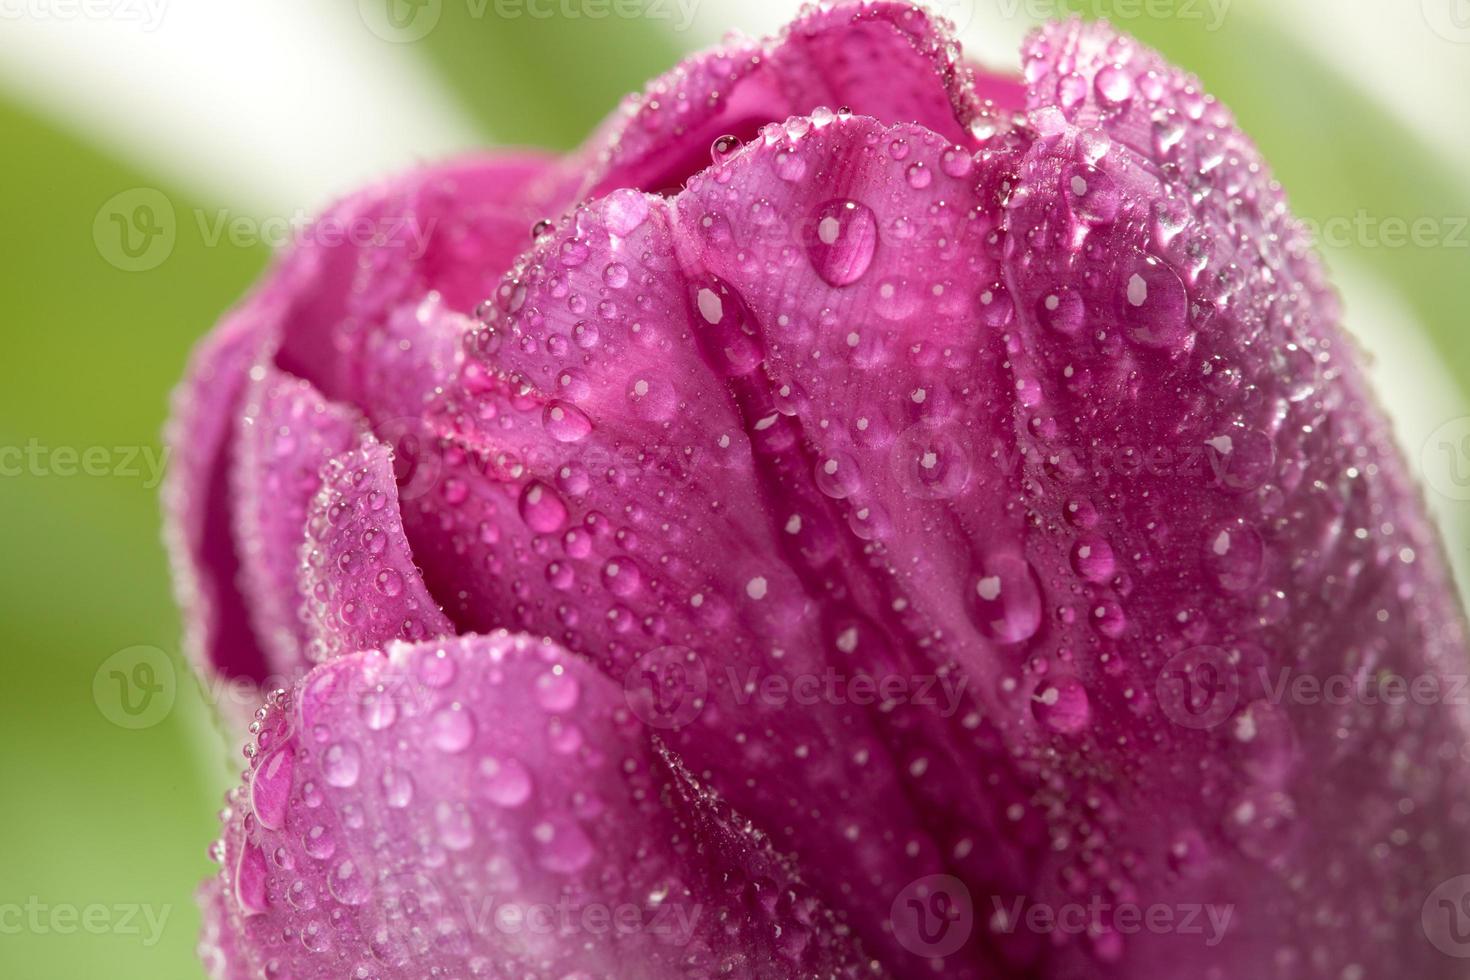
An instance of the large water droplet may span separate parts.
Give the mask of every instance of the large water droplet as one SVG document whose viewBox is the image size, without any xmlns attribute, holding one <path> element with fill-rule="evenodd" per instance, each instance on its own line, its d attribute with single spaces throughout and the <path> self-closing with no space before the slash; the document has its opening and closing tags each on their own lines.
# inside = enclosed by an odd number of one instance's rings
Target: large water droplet
<svg viewBox="0 0 1470 980">
<path fill-rule="evenodd" d="M 1123 295 L 1121 306 L 1127 334 L 1133 341 L 1147 347 L 1161 349 L 1177 349 L 1187 341 L 1191 333 L 1188 311 L 1188 296 L 1181 280 L 1171 267 L 1151 255 L 1135 263 L 1125 271 L 1122 286 Z"/>
<path fill-rule="evenodd" d="M 361 768 L 361 755 L 356 745 L 346 742 L 332 744 L 327 750 L 323 758 L 322 769 L 323 778 L 330 785 L 341 788 L 349 788 L 356 784 Z"/>
<path fill-rule="evenodd" d="M 263 759 L 252 776 L 251 789 L 252 808 L 259 823 L 265 828 L 275 830 L 283 827 L 292 786 L 292 775 L 294 767 L 295 749 L 294 741 L 287 741 Z"/>
<path fill-rule="evenodd" d="M 1042 598 L 1035 572 L 1025 559 L 1014 555 L 1000 554 L 989 558 L 983 562 L 971 585 L 969 608 L 971 617 L 983 635 L 1002 643 L 1020 643 L 1034 636 L 1042 622 Z"/>
<path fill-rule="evenodd" d="M 552 488 L 539 480 L 533 480 L 526 486 L 521 495 L 519 503 L 519 511 L 524 522 L 533 530 L 539 533 L 551 533 L 557 531 L 565 524 L 568 514 L 565 504 Z"/>
<path fill-rule="evenodd" d="M 812 212 L 807 237 L 808 256 L 815 270 L 824 281 L 833 286 L 846 286 L 860 279 L 871 264 L 877 245 L 877 222 L 873 211 L 862 203 L 848 199 L 834 199 L 821 204 Z"/>
<path fill-rule="evenodd" d="M 457 701 L 441 709 L 434 715 L 430 722 L 431 738 L 434 745 L 442 751 L 455 754 L 465 749 L 474 738 L 475 724 L 470 712 Z"/>
</svg>

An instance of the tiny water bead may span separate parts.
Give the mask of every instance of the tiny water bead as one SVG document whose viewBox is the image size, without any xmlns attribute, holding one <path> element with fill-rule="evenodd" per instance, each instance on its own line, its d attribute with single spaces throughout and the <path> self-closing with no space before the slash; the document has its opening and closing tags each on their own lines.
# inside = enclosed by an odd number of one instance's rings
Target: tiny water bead
<svg viewBox="0 0 1470 980">
<path fill-rule="evenodd" d="M 808 255 L 814 269 L 825 282 L 836 287 L 849 285 L 860 279 L 870 266 L 876 251 L 878 241 L 876 216 L 867 205 L 850 199 L 834 199 L 819 205 L 810 216 L 807 243 Z"/>
</svg>

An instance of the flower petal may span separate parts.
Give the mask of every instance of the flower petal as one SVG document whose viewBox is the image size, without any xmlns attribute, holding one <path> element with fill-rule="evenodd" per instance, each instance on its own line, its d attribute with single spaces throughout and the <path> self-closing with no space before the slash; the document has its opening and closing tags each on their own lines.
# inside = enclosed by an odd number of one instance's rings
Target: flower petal
<svg viewBox="0 0 1470 980">
<path fill-rule="evenodd" d="M 269 364 L 313 383 L 329 403 L 349 403 L 368 417 L 386 441 L 416 430 L 424 396 L 450 371 L 470 312 L 526 241 L 526 231 L 544 207 L 530 186 L 538 182 L 559 195 L 545 158 L 524 156 L 470 160 L 426 169 L 367 190 L 340 203 L 302 232 L 299 242 L 277 262 L 260 286 L 201 344 L 174 399 L 167 440 L 174 460 L 165 490 L 167 534 L 179 601 L 186 611 L 190 655 L 203 670 L 262 682 L 286 661 L 283 611 L 295 604 L 296 596 L 252 595 L 261 612 L 252 614 L 239 587 L 241 577 L 252 592 L 274 580 L 264 566 L 279 568 L 276 557 L 243 557 L 262 548 L 257 520 L 234 494 L 230 473 L 240 471 L 237 418 L 244 412 L 250 368 Z M 271 540 L 289 540 L 289 529 L 276 522 Z"/>
<path fill-rule="evenodd" d="M 246 598 L 255 632 L 266 649 L 270 674 L 288 683 L 310 666 L 305 657 L 306 632 L 302 617 L 302 595 L 297 588 L 308 508 L 321 485 L 321 469 L 330 458 L 355 446 L 364 422 L 351 410 L 327 401 L 308 383 L 268 366 L 255 368 L 238 431 L 233 478 L 235 534 L 241 566 L 240 588 Z"/>
<path fill-rule="evenodd" d="M 299 979 L 351 976 L 357 969 L 384 978 L 532 971 L 550 976 L 736 977 L 872 975 L 828 913 L 762 839 L 650 745 L 618 687 L 556 647 L 500 634 L 349 655 L 317 669 L 288 697 L 273 702 L 263 717 L 245 786 L 234 794 L 222 848 L 223 921 L 212 918 L 217 958 L 237 957 L 234 973 L 255 975 L 269 964 Z"/>
<path fill-rule="evenodd" d="M 322 469 L 321 486 L 303 522 L 305 547 L 299 565 L 299 588 L 292 593 L 304 596 L 308 659 L 319 662 L 345 653 L 380 648 L 392 640 L 416 641 L 456 632 L 426 588 L 403 532 L 391 449 L 368 436 L 360 448 L 335 457 Z"/>
<path fill-rule="evenodd" d="M 202 672 L 263 683 L 270 671 L 264 644 L 257 638 L 237 583 L 240 567 L 233 536 L 229 481 L 234 458 L 235 417 L 244 396 L 249 370 L 261 353 L 261 333 L 287 303 L 284 279 L 260 290 L 227 318 L 192 355 L 186 381 L 175 391 L 165 439 L 171 459 L 163 490 L 167 542 L 178 601 L 185 614 L 187 652 Z"/>
<path fill-rule="evenodd" d="M 950 851 L 967 854 L 1016 800 L 1001 764 L 989 790 L 953 751 L 966 692 L 945 686 L 947 666 L 909 650 L 910 635 L 889 629 L 894 610 L 862 569 L 879 535 L 844 508 L 862 474 L 829 471 L 811 445 L 828 438 L 813 415 L 811 437 L 794 422 L 809 411 L 802 389 L 765 378 L 810 345 L 839 311 L 875 308 L 901 351 L 900 335 L 952 324 L 956 389 L 999 374 L 1000 354 L 978 365 L 982 332 L 969 316 L 980 290 L 966 284 L 998 220 L 1009 138 L 980 165 L 929 131 L 852 116 L 778 126 L 670 201 L 622 189 L 578 212 L 497 290 L 489 328 L 471 342 L 461 377 L 435 415 L 444 438 L 442 494 L 410 500 L 404 520 L 431 585 L 440 596 L 459 591 L 450 614 L 470 628 L 509 625 L 556 637 L 632 685 L 681 671 L 703 699 L 659 719 L 682 756 L 759 825 L 772 827 L 812 876 L 896 962 L 908 956 L 885 926 L 894 900 L 910 881 L 946 871 Z M 867 225 L 845 229 L 883 256 L 830 255 L 815 211 L 845 189 L 872 202 Z M 864 441 L 856 409 L 905 375 L 896 365 L 859 380 L 832 420 Z M 922 264 L 951 287 L 946 296 L 904 279 L 923 295 L 893 296 L 894 277 Z M 847 696 L 876 679 L 903 684 L 905 697 Z M 790 185 L 779 176 L 796 147 L 812 179 Z M 1003 852 L 985 866 L 1019 887 L 1014 857 Z M 760 287 L 760 317 L 731 283 L 737 279 Z M 833 338 L 818 349 L 851 359 L 845 339 Z M 799 712 L 789 697 L 770 696 L 771 688 L 802 691 Z M 992 737 L 972 724 L 961 745 Z M 889 449 L 873 430 L 886 480 Z M 958 779 L 924 777 L 931 765 Z M 962 588 L 933 573 L 952 597 Z M 825 679 L 842 685 L 837 694 L 822 694 Z M 956 597 L 960 628 L 973 632 Z M 916 164 L 932 182 L 910 178 Z M 855 803 L 883 798 L 882 809 Z"/>
<path fill-rule="evenodd" d="M 969 68 L 959 59 L 951 25 L 912 3 L 881 0 L 874 2 L 844 2 L 808 9 L 777 37 L 761 41 L 736 38 L 720 48 L 686 61 L 631 99 L 582 152 L 568 160 L 567 170 L 583 178 L 578 199 L 600 196 L 618 188 L 634 188 L 657 193 L 677 189 L 686 179 L 709 166 L 712 144 L 723 136 L 749 140 L 763 125 L 813 113 L 820 106 L 832 111 L 842 107 L 889 122 L 917 122 L 955 142 L 969 144 L 971 124 L 1006 125 L 978 96 Z"/>
<path fill-rule="evenodd" d="M 1470 868 L 1470 788 L 1461 754 L 1470 732 L 1466 708 L 1447 695 L 1466 669 L 1465 631 L 1436 536 L 1341 328 L 1336 300 L 1255 148 L 1196 81 L 1109 27 L 1071 23 L 1044 30 L 1027 48 L 1036 134 L 1007 213 L 1007 281 L 1017 311 L 1008 358 L 1019 396 L 1017 490 L 1029 496 L 1025 554 L 1056 614 L 1020 653 L 1015 689 L 1031 701 L 1048 769 L 1061 774 L 1044 794 L 1054 846 L 1040 867 L 1032 900 L 1050 904 L 1124 895 L 1135 906 L 1232 912 L 1221 934 L 1124 930 L 1107 915 L 1085 942 L 1057 944 L 1041 962 L 1058 976 L 1094 970 L 1100 958 L 1126 974 L 1448 976 L 1448 960 L 1425 939 L 1420 913 L 1440 882 Z M 1413 705 L 1383 697 L 1382 676 L 1406 677 L 1439 693 Z M 1312 685 L 1350 696 L 1312 697 Z"/>
</svg>

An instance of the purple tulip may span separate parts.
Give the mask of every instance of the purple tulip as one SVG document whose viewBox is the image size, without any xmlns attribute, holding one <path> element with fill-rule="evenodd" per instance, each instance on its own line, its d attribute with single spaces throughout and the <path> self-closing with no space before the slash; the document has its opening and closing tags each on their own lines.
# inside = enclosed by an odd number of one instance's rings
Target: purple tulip
<svg viewBox="0 0 1470 980">
<path fill-rule="evenodd" d="M 569 158 L 491 157 L 424 169 L 340 203 L 203 344 L 175 406 L 171 540 L 200 669 L 262 686 L 243 785 L 231 795 L 205 903 L 204 959 L 217 978 L 600 977 L 1451 977 L 1470 948 L 1465 630 L 1437 538 L 1339 324 L 1337 303 L 1258 153 L 1198 82 L 1104 25 L 1056 24 L 1028 42 L 1022 82 L 973 72 L 942 25 L 898 2 L 814 9 L 770 43 L 733 42 L 660 78 Z"/>
</svg>

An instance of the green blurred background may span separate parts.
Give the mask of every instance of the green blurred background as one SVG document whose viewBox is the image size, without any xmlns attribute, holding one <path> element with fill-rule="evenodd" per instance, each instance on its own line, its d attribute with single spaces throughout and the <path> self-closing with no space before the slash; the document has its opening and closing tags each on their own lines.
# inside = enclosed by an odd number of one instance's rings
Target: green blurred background
<svg viewBox="0 0 1470 980">
<path fill-rule="evenodd" d="M 208 241 L 191 219 L 181 219 L 171 253 L 151 268 L 130 272 L 94 226 L 114 195 L 139 188 L 157 190 L 180 216 L 226 208 L 260 218 L 259 206 L 200 191 L 228 181 L 178 181 L 191 162 L 156 170 L 25 85 L 27 24 L 8 14 L 0 30 L 0 131 L 3 135 L 0 303 L 7 341 L 0 363 L 0 445 L 34 453 L 48 471 L 0 475 L 0 617 L 7 643 L 0 710 L 0 976 L 19 978 L 180 978 L 201 976 L 193 949 L 199 923 L 191 892 L 212 867 L 206 857 L 222 795 L 241 759 L 212 728 L 208 701 L 179 658 L 180 627 L 161 546 L 157 489 L 145 464 L 158 453 L 167 400 L 192 344 L 259 274 L 269 257 L 266 245 Z M 1160 1 L 1171 16 L 1150 16 L 1133 5 L 952 0 L 944 5 L 991 56 L 1012 44 L 1029 19 L 1059 10 L 1105 13 L 1203 78 L 1261 144 L 1301 215 L 1323 222 L 1366 214 L 1384 234 L 1356 233 L 1326 250 L 1339 279 L 1370 284 L 1347 320 L 1386 348 L 1422 352 L 1396 367 L 1388 396 L 1411 456 L 1433 426 L 1465 414 L 1459 382 L 1470 380 L 1470 340 L 1462 321 L 1470 275 L 1470 231 L 1454 239 L 1456 218 L 1470 214 L 1470 183 L 1463 151 L 1470 147 L 1470 5 L 1461 0 L 1408 0 L 1352 9 L 1316 3 L 1317 25 L 1266 0 L 1236 0 L 1213 25 L 1208 5 Z M 370 35 L 357 13 L 332 21 L 382 57 L 422 63 L 433 87 L 483 134 L 462 141 L 571 147 L 626 93 L 729 26 L 757 33 L 783 18 L 779 4 L 702 3 L 691 31 L 659 18 L 496 17 L 495 8 L 445 0 L 438 25 L 418 42 L 397 45 Z M 111 695 L 104 660 L 136 647 L 149 648 L 165 703 L 134 729 Z M 1304 39 L 1331 17 L 1367 17 L 1341 37 L 1381 36 L 1381 51 L 1355 65 Z M 1386 219 L 1439 221 L 1440 241 L 1388 246 Z M 1457 559 L 1467 553 L 1458 503 L 1431 494 Z M 198 4 L 174 0 L 155 29 L 160 40 Z M 98 475 L 66 475 L 68 450 L 92 453 Z M 202 144 L 230 119 L 189 121 Z M 156 936 L 144 911 L 124 923 L 124 907 L 141 907 L 163 920 Z M 78 20 L 45 30 L 95 31 L 98 25 Z M 392 140 L 393 119 L 369 122 Z M 1415 66 L 1406 101 L 1404 66 Z"/>
</svg>

